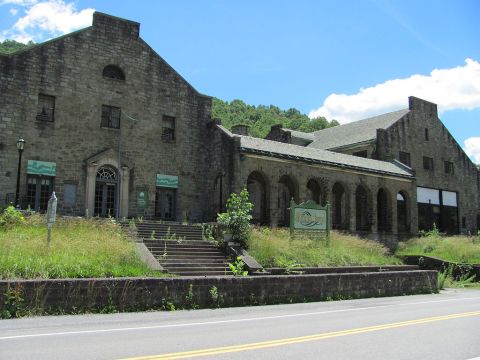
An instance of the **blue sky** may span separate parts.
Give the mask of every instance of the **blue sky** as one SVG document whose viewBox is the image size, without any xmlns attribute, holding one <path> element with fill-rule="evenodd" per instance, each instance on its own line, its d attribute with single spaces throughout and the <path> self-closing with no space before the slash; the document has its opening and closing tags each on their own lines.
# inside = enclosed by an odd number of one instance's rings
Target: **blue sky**
<svg viewBox="0 0 480 360">
<path fill-rule="evenodd" d="M 273 104 L 285 109 L 293 107 L 312 116 L 321 115 L 347 122 L 407 107 L 408 95 L 415 95 L 437 103 L 440 110 L 440 117 L 460 144 L 476 162 L 480 162 L 480 0 L 435 1 L 401 0 L 394 1 L 364 0 L 325 1 L 319 0 L 178 0 L 174 1 L 22 0 L 0 0 L 0 39 L 13 38 L 23 41 L 31 39 L 38 42 L 90 25 L 93 9 L 141 22 L 141 35 L 153 48 L 200 92 L 226 100 L 241 99 L 252 105 Z"/>
</svg>

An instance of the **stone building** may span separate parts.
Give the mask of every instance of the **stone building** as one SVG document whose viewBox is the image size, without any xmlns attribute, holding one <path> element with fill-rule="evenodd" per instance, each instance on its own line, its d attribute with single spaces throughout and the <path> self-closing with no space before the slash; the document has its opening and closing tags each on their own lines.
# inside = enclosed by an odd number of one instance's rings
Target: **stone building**
<svg viewBox="0 0 480 360">
<path fill-rule="evenodd" d="M 238 126 L 230 131 L 211 118 L 211 97 L 200 94 L 139 37 L 140 24 L 97 12 L 90 27 L 13 54 L 0 56 L 0 206 L 15 201 L 19 154 L 15 147 L 18 137 L 26 140 L 20 172 L 20 206 L 44 211 L 51 192 L 55 191 L 59 200 L 58 209 L 61 214 L 96 216 L 143 217 L 177 221 L 210 221 L 223 209 L 229 193 L 247 187 L 251 194 L 255 222 L 279 226 L 288 224 L 288 201 L 293 197 L 297 202 L 311 199 L 323 204 L 332 203 L 332 221 L 335 228 L 362 233 L 371 237 L 394 240 L 437 225 L 444 231 L 454 233 L 477 230 L 479 219 L 479 176 L 477 170 L 437 117 L 436 105 L 414 97 L 410 97 L 408 109 L 309 134 L 274 126 L 266 139 L 250 138 L 246 126 Z"/>
</svg>

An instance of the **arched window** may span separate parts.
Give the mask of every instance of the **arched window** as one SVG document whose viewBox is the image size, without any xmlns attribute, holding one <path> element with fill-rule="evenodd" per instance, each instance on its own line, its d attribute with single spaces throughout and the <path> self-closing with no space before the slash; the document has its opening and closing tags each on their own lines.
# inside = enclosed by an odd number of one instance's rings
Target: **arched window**
<svg viewBox="0 0 480 360">
<path fill-rule="evenodd" d="M 113 182 L 117 181 L 117 175 L 114 169 L 110 168 L 111 167 L 103 166 L 105 167 L 101 167 L 97 172 L 96 180 L 105 181 Z"/>
<path fill-rule="evenodd" d="M 107 65 L 103 70 L 103 77 L 108 78 L 120 80 L 125 80 L 125 76 L 123 71 L 118 67 L 114 65 Z"/>
</svg>

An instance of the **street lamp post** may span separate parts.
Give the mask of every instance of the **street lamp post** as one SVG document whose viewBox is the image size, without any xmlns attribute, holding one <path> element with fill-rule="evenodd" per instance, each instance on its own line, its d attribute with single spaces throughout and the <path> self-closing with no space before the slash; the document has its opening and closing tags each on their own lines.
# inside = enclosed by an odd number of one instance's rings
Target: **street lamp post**
<svg viewBox="0 0 480 360">
<path fill-rule="evenodd" d="M 16 146 L 19 153 L 18 169 L 17 174 L 16 194 L 15 201 L 15 206 L 18 208 L 20 206 L 19 201 L 20 180 L 21 164 L 22 158 L 22 154 L 24 149 L 25 141 L 24 139 L 20 138 L 17 142 Z"/>
</svg>

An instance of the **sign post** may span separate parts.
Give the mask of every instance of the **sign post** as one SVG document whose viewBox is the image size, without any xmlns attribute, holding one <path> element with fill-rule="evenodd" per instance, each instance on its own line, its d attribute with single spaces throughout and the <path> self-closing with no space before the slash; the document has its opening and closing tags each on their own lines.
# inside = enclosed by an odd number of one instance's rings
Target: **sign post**
<svg viewBox="0 0 480 360">
<path fill-rule="evenodd" d="M 330 217 L 330 205 L 328 201 L 325 207 L 320 206 L 311 200 L 301 203 L 297 205 L 292 198 L 290 202 L 290 227 L 291 239 L 295 239 L 295 231 L 300 231 L 313 233 L 316 232 L 324 232 L 326 236 L 326 241 L 329 245 L 331 224 Z"/>
<path fill-rule="evenodd" d="M 55 192 L 52 192 L 52 194 L 48 202 L 47 211 L 47 221 L 48 235 L 47 240 L 48 244 L 50 244 L 51 236 L 51 230 L 56 218 L 57 204 L 57 199 L 55 195 Z"/>
</svg>

